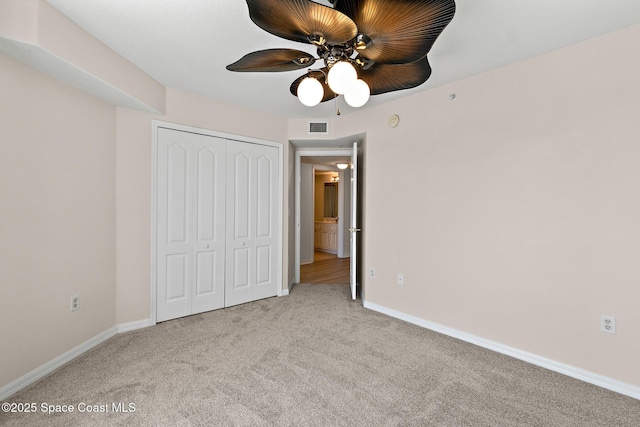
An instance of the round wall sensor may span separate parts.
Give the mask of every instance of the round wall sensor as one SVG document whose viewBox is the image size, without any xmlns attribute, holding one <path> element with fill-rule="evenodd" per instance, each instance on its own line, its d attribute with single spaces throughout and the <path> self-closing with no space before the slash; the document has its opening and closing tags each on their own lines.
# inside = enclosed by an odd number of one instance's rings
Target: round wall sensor
<svg viewBox="0 0 640 427">
<path fill-rule="evenodd" d="M 399 122 L 400 119 L 398 115 L 392 115 L 389 119 L 389 126 L 394 128 L 398 126 Z"/>
</svg>

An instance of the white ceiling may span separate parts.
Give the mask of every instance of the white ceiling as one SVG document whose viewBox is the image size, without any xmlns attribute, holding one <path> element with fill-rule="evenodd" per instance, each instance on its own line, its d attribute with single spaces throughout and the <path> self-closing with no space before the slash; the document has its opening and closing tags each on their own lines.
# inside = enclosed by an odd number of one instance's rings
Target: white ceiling
<svg viewBox="0 0 640 427">
<path fill-rule="evenodd" d="M 250 21 L 246 2 L 241 0 L 46 0 L 87 31 L 133 63 L 165 86 L 217 99 L 224 102 L 288 117 L 328 118 L 335 115 L 335 103 L 330 101 L 311 108 L 303 106 L 289 91 L 290 83 L 304 72 L 299 71 L 279 73 L 232 73 L 224 67 L 252 51 L 278 47 L 295 48 L 315 54 L 315 49 L 309 45 L 283 40 L 264 31 Z M 373 96 L 364 108 L 477 74 L 550 51 L 640 22 L 640 0 L 456 0 L 457 12 L 451 23 L 442 34 L 428 56 L 434 72 L 426 83 L 414 89 Z M 354 110 L 339 100 L 343 115 Z"/>
</svg>

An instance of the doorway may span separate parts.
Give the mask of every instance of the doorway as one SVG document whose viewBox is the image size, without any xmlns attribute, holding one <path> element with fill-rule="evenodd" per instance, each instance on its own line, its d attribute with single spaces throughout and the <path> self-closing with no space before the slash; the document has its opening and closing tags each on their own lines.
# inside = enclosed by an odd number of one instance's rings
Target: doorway
<svg viewBox="0 0 640 427">
<path fill-rule="evenodd" d="M 349 183 L 351 176 L 349 168 L 350 158 L 346 157 L 301 157 L 301 242 L 300 283 L 346 284 L 350 282 L 349 272 L 350 266 L 350 246 L 348 228 L 350 213 L 350 187 Z M 348 166 L 343 169 L 338 168 L 337 164 Z"/>
<path fill-rule="evenodd" d="M 295 200 L 295 220 L 293 224 L 294 238 L 294 244 L 293 283 L 301 283 L 301 268 L 303 263 L 301 257 L 301 246 L 311 244 L 313 240 L 313 227 L 309 233 L 309 227 L 302 227 L 302 213 L 307 205 L 302 203 L 304 196 L 301 191 L 302 185 L 301 181 L 302 157 L 326 158 L 337 157 L 349 157 L 351 178 L 345 184 L 350 187 L 351 199 L 350 205 L 352 209 L 349 215 L 339 214 L 343 219 L 342 223 L 344 227 L 338 227 L 338 232 L 346 236 L 343 240 L 350 243 L 348 251 L 349 257 L 350 275 L 348 283 L 350 284 L 352 299 L 356 299 L 356 291 L 359 287 L 360 270 L 357 260 L 361 257 L 360 242 L 362 238 L 359 227 L 362 217 L 361 198 L 357 196 L 357 191 L 360 187 L 356 178 L 359 171 L 358 160 L 363 154 L 364 134 L 356 136 L 344 138 L 340 141 L 324 142 L 326 148 L 308 148 L 312 142 L 308 141 L 291 141 L 292 145 L 296 147 L 294 164 L 295 168 L 294 180 L 295 186 L 294 196 Z M 339 148 L 328 148 L 327 143 L 335 147 L 340 144 Z M 308 223 L 314 224 L 312 216 Z M 307 206 L 306 210 L 313 210 Z"/>
</svg>

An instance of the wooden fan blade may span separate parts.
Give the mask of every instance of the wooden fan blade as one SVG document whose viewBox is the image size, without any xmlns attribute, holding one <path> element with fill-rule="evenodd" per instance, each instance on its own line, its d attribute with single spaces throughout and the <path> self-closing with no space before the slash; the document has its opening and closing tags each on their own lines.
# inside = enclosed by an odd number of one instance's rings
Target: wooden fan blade
<svg viewBox="0 0 640 427">
<path fill-rule="evenodd" d="M 359 78 L 365 81 L 369 86 L 371 91 L 371 95 L 376 95 L 389 92 L 412 88 L 420 85 L 425 82 L 430 77 L 432 70 L 427 59 L 423 59 L 409 64 L 383 64 L 377 63 L 367 70 L 359 70 Z"/>
<path fill-rule="evenodd" d="M 227 66 L 227 70 L 241 72 L 277 72 L 297 70 L 306 68 L 310 66 L 315 62 L 315 58 L 311 55 L 302 51 L 291 49 L 268 49 L 249 53 L 237 61 Z"/>
<path fill-rule="evenodd" d="M 300 83 L 303 79 L 310 76 L 315 78 L 322 84 L 324 91 L 323 99 L 320 101 L 323 102 L 334 99 L 337 95 L 331 90 L 326 82 L 326 78 L 325 77 L 328 72 L 328 68 L 323 68 L 324 73 L 318 70 L 311 71 L 295 80 L 290 86 L 290 90 L 291 94 L 297 97 L 297 90 Z"/>
<path fill-rule="evenodd" d="M 337 0 L 335 8 L 348 16 L 357 24 L 359 34 L 367 35 L 373 43 L 359 54 L 377 63 L 400 64 L 414 62 L 426 56 L 437 38 L 453 18 L 456 8 L 454 0 L 397 0 L 393 1 L 379 0 Z"/>
<path fill-rule="evenodd" d="M 328 44 L 342 44 L 351 40 L 356 36 L 357 30 L 356 24 L 347 16 L 340 12 L 329 7 L 307 0 L 247 0 L 250 16 L 254 23 L 263 29 L 275 35 L 286 39 L 305 43 L 309 43 L 308 36 L 319 36 L 325 39 Z"/>
</svg>

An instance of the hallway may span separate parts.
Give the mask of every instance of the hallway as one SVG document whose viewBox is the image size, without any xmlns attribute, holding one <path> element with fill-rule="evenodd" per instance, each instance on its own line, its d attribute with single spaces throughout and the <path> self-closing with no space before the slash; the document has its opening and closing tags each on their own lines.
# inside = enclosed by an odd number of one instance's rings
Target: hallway
<svg viewBox="0 0 640 427">
<path fill-rule="evenodd" d="M 339 258 L 334 254 L 316 251 L 314 253 L 314 263 L 300 266 L 300 273 L 301 283 L 324 284 L 346 284 L 350 283 L 350 258 Z"/>
</svg>

